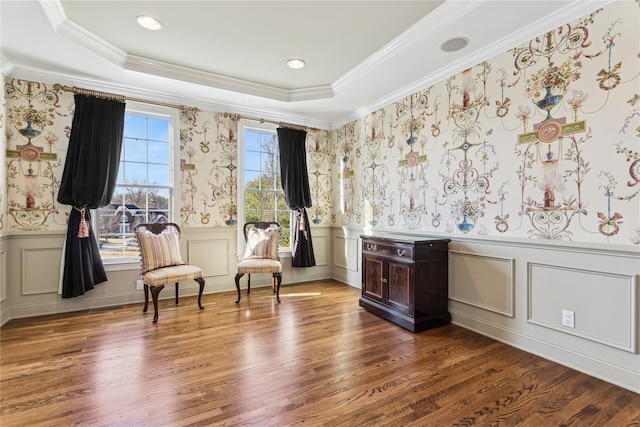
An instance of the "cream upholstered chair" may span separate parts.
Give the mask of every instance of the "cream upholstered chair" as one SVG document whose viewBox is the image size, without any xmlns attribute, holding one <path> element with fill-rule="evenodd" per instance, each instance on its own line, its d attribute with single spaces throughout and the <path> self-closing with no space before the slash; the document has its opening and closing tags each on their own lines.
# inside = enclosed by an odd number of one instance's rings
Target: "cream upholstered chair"
<svg viewBox="0 0 640 427">
<path fill-rule="evenodd" d="M 139 246 L 141 263 L 140 272 L 144 285 L 145 303 L 143 313 L 147 313 L 148 305 L 149 288 L 150 286 L 154 308 L 153 324 L 158 321 L 158 296 L 166 283 L 175 283 L 175 304 L 179 304 L 178 287 L 180 281 L 194 280 L 199 283 L 198 307 L 203 310 L 201 299 L 205 284 L 202 269 L 184 262 L 181 257 L 179 244 L 180 232 L 179 226 L 174 223 L 142 223 L 135 226 L 135 235 Z"/>
<path fill-rule="evenodd" d="M 248 222 L 244 224 L 243 231 L 246 245 L 243 260 L 238 263 L 236 273 L 235 280 L 238 296 L 236 304 L 240 302 L 241 296 L 239 280 L 246 273 L 248 283 L 247 294 L 250 294 L 250 280 L 251 274 L 260 273 L 272 273 L 272 288 L 278 302 L 280 302 L 279 292 L 282 279 L 282 264 L 278 256 L 278 250 L 281 228 L 278 222 Z"/>
</svg>

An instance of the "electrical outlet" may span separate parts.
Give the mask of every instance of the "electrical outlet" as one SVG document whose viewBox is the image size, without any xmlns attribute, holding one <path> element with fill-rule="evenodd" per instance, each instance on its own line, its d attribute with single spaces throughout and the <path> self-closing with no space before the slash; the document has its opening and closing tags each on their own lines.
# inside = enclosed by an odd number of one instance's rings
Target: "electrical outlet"
<svg viewBox="0 0 640 427">
<path fill-rule="evenodd" d="M 562 325 L 567 327 L 574 328 L 574 312 L 572 311 L 562 309 Z"/>
<path fill-rule="evenodd" d="M 136 290 L 142 290 L 143 288 L 143 280 L 137 280 L 136 283 Z"/>
</svg>

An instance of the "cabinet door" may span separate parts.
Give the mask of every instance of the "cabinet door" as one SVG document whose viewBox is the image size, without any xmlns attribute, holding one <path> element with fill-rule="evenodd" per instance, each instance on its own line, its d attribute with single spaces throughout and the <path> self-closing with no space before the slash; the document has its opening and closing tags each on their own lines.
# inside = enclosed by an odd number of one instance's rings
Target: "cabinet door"
<svg viewBox="0 0 640 427">
<path fill-rule="evenodd" d="M 407 314 L 413 314 L 413 263 L 397 262 L 389 260 L 388 265 L 388 291 L 387 304 L 400 312 Z"/>
<path fill-rule="evenodd" d="M 363 255 L 362 292 L 363 297 L 383 302 L 385 297 L 383 284 L 386 280 L 384 277 L 384 259 L 379 257 L 368 255 Z"/>
</svg>

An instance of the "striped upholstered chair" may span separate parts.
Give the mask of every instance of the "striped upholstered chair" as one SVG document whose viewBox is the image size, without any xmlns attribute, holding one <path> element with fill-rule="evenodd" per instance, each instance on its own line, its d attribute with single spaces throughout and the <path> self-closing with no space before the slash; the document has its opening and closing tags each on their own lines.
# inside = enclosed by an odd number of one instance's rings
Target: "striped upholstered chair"
<svg viewBox="0 0 640 427">
<path fill-rule="evenodd" d="M 247 274 L 247 294 L 250 294 L 250 280 L 251 274 L 262 273 L 272 273 L 272 288 L 278 302 L 280 302 L 279 292 L 282 279 L 282 263 L 279 258 L 278 254 L 278 250 L 281 228 L 279 223 L 275 222 L 264 222 L 249 222 L 245 223 L 243 229 L 245 241 L 245 252 L 243 258 L 238 264 L 235 278 L 235 282 L 238 296 L 236 304 L 240 303 L 241 296 L 239 280 L 245 274 Z"/>
<path fill-rule="evenodd" d="M 203 277 L 203 272 L 201 268 L 185 263 L 181 258 L 179 245 L 180 229 L 176 223 L 142 223 L 135 226 L 135 234 L 139 246 L 141 263 L 140 270 L 140 275 L 143 281 L 145 300 L 143 312 L 147 313 L 148 305 L 149 288 L 151 288 L 154 310 L 153 324 L 158 321 L 158 297 L 165 284 L 175 283 L 175 304 L 179 304 L 178 291 L 179 282 L 190 280 L 194 280 L 199 283 L 198 307 L 203 310 L 201 299 L 205 284 Z"/>
</svg>

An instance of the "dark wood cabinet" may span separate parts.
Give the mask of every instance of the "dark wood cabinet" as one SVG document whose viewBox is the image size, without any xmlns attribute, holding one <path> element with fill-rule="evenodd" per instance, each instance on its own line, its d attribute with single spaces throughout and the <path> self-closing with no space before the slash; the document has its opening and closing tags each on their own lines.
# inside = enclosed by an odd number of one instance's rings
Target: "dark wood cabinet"
<svg viewBox="0 0 640 427">
<path fill-rule="evenodd" d="M 409 236 L 386 236 L 361 235 L 362 243 L 362 295 L 359 300 L 359 305 L 371 312 L 414 332 L 417 332 L 450 323 L 451 318 L 448 309 L 448 245 L 450 239 L 413 238 Z"/>
</svg>

